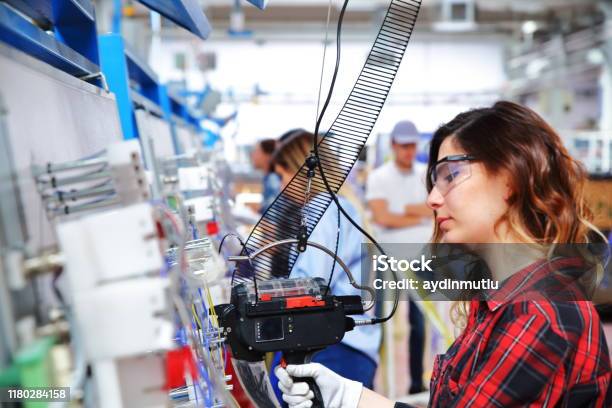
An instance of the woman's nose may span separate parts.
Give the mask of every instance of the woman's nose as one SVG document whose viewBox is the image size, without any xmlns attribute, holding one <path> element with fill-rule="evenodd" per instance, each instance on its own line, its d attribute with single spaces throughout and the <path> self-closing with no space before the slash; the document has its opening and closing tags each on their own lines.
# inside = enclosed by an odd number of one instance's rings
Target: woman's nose
<svg viewBox="0 0 612 408">
<path fill-rule="evenodd" d="M 443 195 L 440 193 L 438 189 L 434 186 L 428 195 L 426 203 L 428 207 L 435 211 L 436 210 L 442 206 L 444 199 Z"/>
</svg>

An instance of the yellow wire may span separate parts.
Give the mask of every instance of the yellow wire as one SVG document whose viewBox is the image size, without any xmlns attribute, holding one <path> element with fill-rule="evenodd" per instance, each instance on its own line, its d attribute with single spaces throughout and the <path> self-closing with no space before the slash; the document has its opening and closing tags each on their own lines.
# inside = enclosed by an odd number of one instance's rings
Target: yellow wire
<svg viewBox="0 0 612 408">
<path fill-rule="evenodd" d="M 213 301 L 209 286 L 208 286 L 206 282 L 204 284 L 204 289 L 206 300 L 208 304 L 210 310 L 209 315 L 212 325 L 215 329 L 219 329 L 218 321 L 218 317 L 215 310 Z M 218 350 L 219 354 L 219 358 L 222 363 L 224 372 L 225 370 L 225 359 L 223 353 L 223 348 L 220 346 Z"/>
<path fill-rule="evenodd" d="M 205 283 L 204 286 L 206 299 L 210 308 L 210 316 L 212 317 L 213 327 L 218 328 L 218 318 L 215 311 L 212 296 L 210 292 L 209 286 Z"/>
<path fill-rule="evenodd" d="M 192 314 L 200 328 L 203 329 L 203 327 L 198 315 L 197 312 L 196 308 L 194 304 L 192 304 Z"/>
</svg>

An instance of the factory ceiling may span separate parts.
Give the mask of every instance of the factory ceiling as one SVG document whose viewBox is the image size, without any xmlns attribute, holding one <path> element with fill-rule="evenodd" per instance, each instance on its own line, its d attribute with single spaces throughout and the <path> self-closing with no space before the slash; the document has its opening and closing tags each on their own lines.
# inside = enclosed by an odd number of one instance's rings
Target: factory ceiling
<svg viewBox="0 0 612 408">
<path fill-rule="evenodd" d="M 605 5 L 611 6 L 612 0 L 423 0 L 422 7 L 417 25 L 420 31 L 435 33 L 457 32 L 466 34 L 477 33 L 492 33 L 511 34 L 520 32 L 525 21 L 535 22 L 534 37 L 545 36 L 552 32 L 571 32 L 595 25 L 603 21 Z M 261 11 L 244 1 L 240 3 L 240 10 L 246 27 L 260 34 L 296 31 L 296 23 L 305 35 L 309 32 L 320 32 L 327 13 L 328 0 L 271 0 L 265 11 Z M 356 32 L 366 27 L 377 26 L 390 0 L 351 0 L 349 7 L 350 12 L 345 16 L 345 26 L 350 33 L 351 28 Z M 237 10 L 232 0 L 205 0 L 204 10 L 215 31 L 220 34 L 226 32 L 230 26 L 230 15 Z M 137 6 L 134 18 L 145 18 L 149 15 L 144 7 Z M 333 0 L 332 22 L 337 18 L 341 1 Z M 172 24 L 167 24 L 167 33 L 173 35 Z M 459 15 L 451 14 L 458 6 L 460 10 Z"/>
</svg>

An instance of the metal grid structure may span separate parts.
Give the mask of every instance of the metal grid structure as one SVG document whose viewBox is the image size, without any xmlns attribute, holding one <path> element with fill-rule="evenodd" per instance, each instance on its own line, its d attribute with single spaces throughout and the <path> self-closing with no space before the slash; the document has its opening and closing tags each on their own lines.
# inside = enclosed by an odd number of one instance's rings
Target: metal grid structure
<svg viewBox="0 0 612 408">
<path fill-rule="evenodd" d="M 414 28 L 421 4 L 421 0 L 392 0 L 386 12 L 383 22 L 359 76 L 339 114 L 328 131 L 318 145 L 320 162 L 330 187 L 334 192 L 338 191 L 358 158 L 376 122 L 391 88 Z M 252 231 L 246 243 L 246 251 L 251 252 L 273 241 L 298 237 L 302 219 L 300 210 L 308 183 L 307 168 L 304 164 L 291 181 L 264 214 Z M 277 247 L 253 261 L 252 266 L 242 264 L 235 274 L 235 284 L 254 278 L 265 280 L 274 277 L 289 275 L 299 253 L 294 246 L 289 249 Z M 309 236 L 333 200 L 326 187 L 320 173 L 317 172 L 311 182 L 310 197 L 306 210 L 310 214 L 306 222 Z"/>
</svg>

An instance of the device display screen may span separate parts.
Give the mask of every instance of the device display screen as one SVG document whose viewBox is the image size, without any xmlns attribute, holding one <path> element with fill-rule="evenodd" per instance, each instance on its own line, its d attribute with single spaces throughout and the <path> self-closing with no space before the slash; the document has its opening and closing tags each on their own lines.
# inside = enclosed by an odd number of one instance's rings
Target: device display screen
<svg viewBox="0 0 612 408">
<path fill-rule="evenodd" d="M 280 340 L 284 339 L 283 322 L 282 317 L 275 317 L 273 318 L 262 319 L 256 322 L 256 342 L 262 342 Z"/>
</svg>

